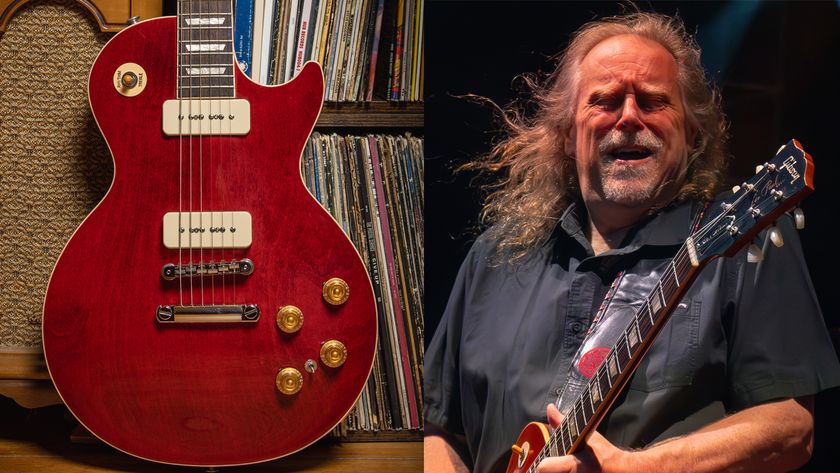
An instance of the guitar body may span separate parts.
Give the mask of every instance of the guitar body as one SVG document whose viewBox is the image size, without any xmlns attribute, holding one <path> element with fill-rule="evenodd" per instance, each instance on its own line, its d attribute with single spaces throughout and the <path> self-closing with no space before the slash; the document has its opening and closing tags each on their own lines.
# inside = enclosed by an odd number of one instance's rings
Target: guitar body
<svg viewBox="0 0 840 473">
<path fill-rule="evenodd" d="M 518 473 L 527 472 L 534 463 L 538 454 L 545 446 L 550 438 L 550 434 L 549 425 L 537 422 L 531 422 L 523 429 L 512 448 L 513 452 L 507 466 L 506 473 Z"/>
<path fill-rule="evenodd" d="M 90 74 L 89 91 L 92 111 L 112 153 L 115 169 L 112 187 L 67 243 L 52 273 L 44 305 L 43 346 L 50 374 L 62 399 L 82 424 L 103 441 L 129 454 L 164 463 L 203 466 L 223 466 L 266 461 L 298 451 L 326 434 L 349 413 L 369 377 L 376 348 L 376 310 L 371 283 L 358 253 L 337 224 L 306 190 L 300 175 L 300 156 L 322 106 L 323 78 L 319 65 L 310 62 L 289 84 L 272 87 L 257 85 L 235 68 L 236 97 L 250 102 L 251 129 L 245 136 L 166 136 L 162 131 L 162 102 L 176 98 L 176 20 L 169 16 L 142 22 L 119 33 L 101 51 Z M 247 276 L 161 278 L 163 265 L 179 262 L 179 250 L 163 246 L 163 214 L 179 211 L 179 191 L 184 211 L 246 211 L 252 217 L 252 242 L 249 248 L 191 250 L 193 263 L 247 258 L 253 262 L 253 273 Z M 258 322 L 162 324 L 155 319 L 158 305 L 256 304 L 262 311 Z M 115 72 L 125 63 L 139 64 L 145 71 L 146 88 L 133 98 L 119 94 L 114 84 Z M 297 333 L 281 332 L 275 319 L 278 309 L 289 304 L 301 309 L 305 321 Z M 327 367 L 318 356 L 322 343 L 336 339 L 346 345 L 347 359 L 340 367 Z M 348 283 L 350 296 L 343 305 L 326 304 L 321 285 L 336 276 Z M 302 388 L 295 395 L 283 394 L 276 385 L 277 372 L 290 366 L 302 373 Z M 182 249 L 181 263 L 191 261 L 186 248 Z M 314 360 L 314 372 L 304 369 L 308 360 Z"/>
</svg>

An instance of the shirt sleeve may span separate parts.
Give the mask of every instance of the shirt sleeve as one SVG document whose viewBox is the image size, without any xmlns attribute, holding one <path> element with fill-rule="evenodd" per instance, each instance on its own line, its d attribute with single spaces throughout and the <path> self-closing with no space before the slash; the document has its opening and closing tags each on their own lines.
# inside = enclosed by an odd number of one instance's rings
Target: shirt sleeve
<svg viewBox="0 0 840 473">
<path fill-rule="evenodd" d="M 803 256 L 800 242 L 791 218 L 784 216 L 777 223 L 786 243 L 779 249 L 765 238 L 767 231 L 760 234 L 764 241 L 764 260 L 758 264 L 746 262 L 745 251 L 740 253 L 729 281 L 734 287 L 734 301 L 730 308 L 727 373 L 729 379 L 728 410 L 739 410 L 771 400 L 811 395 L 840 384 L 840 366 L 822 316 Z"/>
<path fill-rule="evenodd" d="M 479 259 L 478 252 L 479 243 L 476 241 L 461 266 L 439 325 L 425 353 L 424 362 L 424 421 L 437 425 L 452 434 L 464 435 L 461 407 L 459 354 L 465 305 L 470 289 L 470 283 L 475 270 L 475 262 Z"/>
</svg>

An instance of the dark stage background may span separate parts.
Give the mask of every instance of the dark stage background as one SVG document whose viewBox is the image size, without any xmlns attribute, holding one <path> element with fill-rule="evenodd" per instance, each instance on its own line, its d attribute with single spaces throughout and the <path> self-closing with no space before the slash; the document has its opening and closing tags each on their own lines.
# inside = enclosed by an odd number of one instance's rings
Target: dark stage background
<svg viewBox="0 0 840 473">
<path fill-rule="evenodd" d="M 832 225 L 840 166 L 837 156 L 840 66 L 840 3 L 835 1 L 813 2 L 638 2 L 642 10 L 681 16 L 691 32 L 696 32 L 707 72 L 722 91 L 724 108 L 731 123 L 729 150 L 733 157 L 729 171 L 733 184 L 753 174 L 755 166 L 771 158 L 780 145 L 796 137 L 815 160 L 815 193 L 805 201 L 806 228 L 800 233 L 814 285 L 836 347 L 840 333 L 840 316 L 831 304 L 837 260 Z M 623 7 L 613 2 L 431 2 L 427 4 L 426 21 L 426 210 L 426 344 L 436 329 L 460 263 L 476 235 L 479 193 L 468 188 L 471 175 L 454 175 L 453 167 L 487 151 L 500 130 L 491 109 L 456 97 L 468 93 L 486 96 L 502 106 L 527 94 L 517 74 L 552 70 L 551 57 L 566 46 L 570 33 L 592 18 L 621 13 Z M 836 447 L 840 394 L 835 390 L 818 395 L 815 457 L 802 471 L 836 471 L 840 461 L 840 451 Z"/>
</svg>

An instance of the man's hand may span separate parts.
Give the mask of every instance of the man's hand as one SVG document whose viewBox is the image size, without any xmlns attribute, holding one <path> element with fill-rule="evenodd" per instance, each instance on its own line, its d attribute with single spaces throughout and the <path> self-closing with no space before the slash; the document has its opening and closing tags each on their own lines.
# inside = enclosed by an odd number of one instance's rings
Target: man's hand
<svg viewBox="0 0 840 473">
<path fill-rule="evenodd" d="M 550 457 L 542 461 L 538 467 L 537 473 L 611 473 L 649 471 L 656 470 L 647 468 L 642 463 L 642 458 L 635 452 L 623 450 L 613 445 L 597 431 L 593 431 L 585 441 L 585 447 L 577 454 L 558 457 Z M 557 428 L 562 420 L 561 414 L 553 404 L 548 404 L 547 415 L 552 428 Z"/>
<path fill-rule="evenodd" d="M 741 472 L 745 471 L 784 472 L 799 468 L 809 460 L 813 446 L 813 396 L 806 396 L 801 398 L 772 401 L 745 409 L 706 426 L 696 432 L 664 441 L 642 450 L 628 451 L 615 447 L 596 431 L 589 435 L 582 450 L 574 455 L 546 459 L 539 465 L 538 473 L 591 473 L 648 472 Z M 552 404 L 547 411 L 551 426 L 557 427 L 562 419 L 560 414 Z"/>
</svg>

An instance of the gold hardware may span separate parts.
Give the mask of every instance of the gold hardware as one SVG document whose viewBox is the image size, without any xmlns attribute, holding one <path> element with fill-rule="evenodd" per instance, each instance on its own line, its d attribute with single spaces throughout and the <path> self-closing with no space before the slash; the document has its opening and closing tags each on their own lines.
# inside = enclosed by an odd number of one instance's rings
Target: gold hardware
<svg viewBox="0 0 840 473">
<path fill-rule="evenodd" d="M 327 366 L 333 368 L 337 368 L 345 363 L 347 356 L 347 351 L 345 345 L 339 341 L 335 340 L 330 340 L 321 345 L 320 356 L 321 361 Z"/>
<path fill-rule="evenodd" d="M 304 319 L 302 312 L 298 307 L 291 305 L 280 307 L 277 314 L 276 319 L 277 326 L 285 333 L 295 333 L 302 327 Z"/>
<path fill-rule="evenodd" d="M 300 391 L 303 381 L 301 373 L 297 370 L 293 368 L 285 368 L 280 370 L 276 377 L 276 385 L 278 390 L 285 395 L 293 395 Z"/>
<path fill-rule="evenodd" d="M 511 447 L 513 452 L 517 455 L 521 455 L 522 451 L 523 451 L 521 447 L 515 444 Z"/>
<path fill-rule="evenodd" d="M 345 281 L 340 278 L 331 278 L 323 284 L 323 297 L 326 302 L 332 305 L 337 306 L 345 303 L 349 296 L 349 287 Z"/>
<path fill-rule="evenodd" d="M 139 65 L 135 63 L 124 63 L 118 67 L 114 74 L 114 85 L 118 93 L 127 97 L 132 97 L 141 93 L 145 88 L 147 84 L 147 76 L 145 70 Z"/>
</svg>

